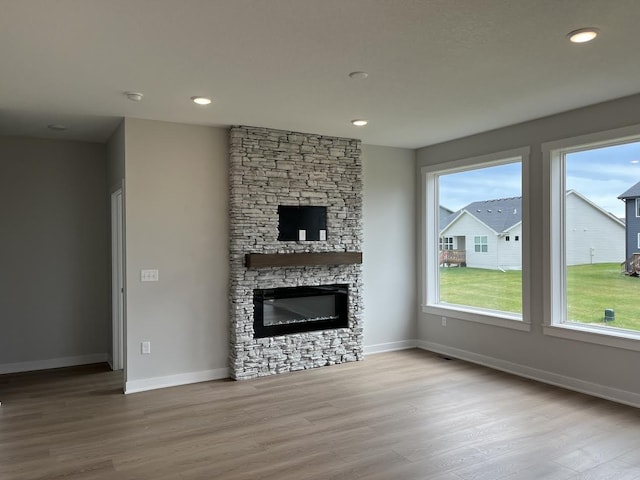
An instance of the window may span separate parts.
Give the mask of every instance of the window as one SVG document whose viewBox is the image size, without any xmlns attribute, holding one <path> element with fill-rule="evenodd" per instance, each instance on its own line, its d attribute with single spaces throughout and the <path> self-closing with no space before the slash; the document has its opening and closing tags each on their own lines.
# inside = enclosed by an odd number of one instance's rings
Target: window
<svg viewBox="0 0 640 480">
<path fill-rule="evenodd" d="M 549 255 L 547 259 L 550 276 L 545 333 L 570 338 L 640 350 L 640 304 L 636 301 L 640 293 L 640 277 L 635 276 L 636 265 L 640 268 L 640 259 L 635 256 L 640 249 L 640 221 L 636 220 L 640 195 L 640 128 L 635 127 L 552 143 L 542 147 L 549 166 L 550 182 Z"/>
<path fill-rule="evenodd" d="M 515 237 L 515 241 L 518 242 L 519 241 L 519 237 L 517 234 Z"/>
<path fill-rule="evenodd" d="M 506 242 L 510 241 L 510 237 L 508 234 L 505 238 L 505 241 L 508 241 Z"/>
<path fill-rule="evenodd" d="M 424 293 L 423 308 L 425 312 L 471 321 L 528 331 L 528 322 L 523 322 L 523 265 L 526 255 L 519 245 L 505 245 L 502 238 L 526 227 L 526 197 L 523 193 L 522 171 L 528 158 L 528 148 L 452 162 L 422 169 L 425 195 L 425 237 Z M 456 248 L 447 253 L 441 252 L 450 244 Z M 442 216 L 443 207 L 452 214 Z"/>
<path fill-rule="evenodd" d="M 636 217 L 640 217 L 640 199 L 638 198 L 636 198 L 635 201 L 635 207 Z"/>
<path fill-rule="evenodd" d="M 454 248 L 454 241 L 453 237 L 440 237 L 440 250 L 453 250 Z"/>
<path fill-rule="evenodd" d="M 480 253 L 487 253 L 488 251 L 488 243 L 487 236 L 475 236 L 474 239 L 474 246 L 475 252 Z"/>
</svg>

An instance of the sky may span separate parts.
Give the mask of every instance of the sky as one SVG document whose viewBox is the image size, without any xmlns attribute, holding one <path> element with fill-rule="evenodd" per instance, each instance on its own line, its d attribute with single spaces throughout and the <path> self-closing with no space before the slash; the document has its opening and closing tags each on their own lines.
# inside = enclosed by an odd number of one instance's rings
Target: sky
<svg viewBox="0 0 640 480">
<path fill-rule="evenodd" d="M 566 158 L 566 188 L 575 190 L 602 208 L 618 217 L 624 217 L 624 203 L 616 198 L 640 180 L 640 142 L 630 143 L 568 154 Z M 518 163 L 485 168 L 440 176 L 439 188 L 440 194 L 440 204 L 455 211 L 475 201 L 521 196 L 521 167 Z"/>
</svg>

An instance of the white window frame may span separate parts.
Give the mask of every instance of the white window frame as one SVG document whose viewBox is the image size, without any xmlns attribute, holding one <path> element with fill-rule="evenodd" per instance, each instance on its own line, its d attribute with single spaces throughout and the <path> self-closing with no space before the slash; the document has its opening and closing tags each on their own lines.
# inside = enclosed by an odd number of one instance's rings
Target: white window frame
<svg viewBox="0 0 640 480">
<path fill-rule="evenodd" d="M 489 253 L 488 246 L 488 236 L 486 235 L 474 235 L 474 252 L 477 253 Z M 486 247 L 486 250 L 483 251 L 482 247 Z M 484 242 L 482 241 L 484 238 Z M 477 248 L 480 247 L 479 249 Z"/>
<path fill-rule="evenodd" d="M 528 217 L 529 213 L 529 163 L 530 147 L 523 147 L 511 150 L 499 152 L 422 167 L 422 203 L 424 210 L 421 227 L 423 259 L 422 264 L 422 312 L 473 322 L 523 331 L 530 331 L 530 313 L 529 242 L 522 242 L 522 315 L 467 306 L 438 304 L 439 294 L 439 239 L 438 220 L 439 208 L 438 175 L 456 173 L 477 168 L 496 166 L 520 162 L 522 175 L 522 218 L 523 232 L 528 231 L 529 225 Z"/>
<path fill-rule="evenodd" d="M 640 233 L 638 233 L 637 236 L 637 246 L 639 250 L 640 248 Z"/>
<path fill-rule="evenodd" d="M 636 198 L 635 201 L 635 215 L 636 217 L 640 217 L 640 199 L 638 198 Z"/>
<path fill-rule="evenodd" d="M 565 217 L 566 188 L 565 183 L 565 163 L 563 159 L 566 154 L 610 146 L 640 141 L 640 125 L 628 127 L 575 137 L 542 144 L 544 179 L 544 204 L 545 220 L 543 234 L 545 241 L 543 249 L 544 272 L 543 277 L 545 286 L 544 295 L 544 309 L 543 332 L 546 335 L 633 350 L 640 351 L 640 332 L 612 328 L 567 321 L 566 304 Z"/>
</svg>

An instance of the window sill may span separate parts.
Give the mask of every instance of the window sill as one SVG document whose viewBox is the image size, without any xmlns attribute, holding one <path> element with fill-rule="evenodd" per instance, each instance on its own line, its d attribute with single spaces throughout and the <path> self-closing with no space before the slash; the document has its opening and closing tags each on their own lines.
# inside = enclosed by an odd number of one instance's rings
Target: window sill
<svg viewBox="0 0 640 480">
<path fill-rule="evenodd" d="M 449 318 L 484 324 L 516 330 L 529 332 L 531 327 L 529 323 L 523 321 L 519 315 L 512 315 L 502 312 L 495 312 L 495 311 L 466 308 L 456 305 L 423 305 L 422 308 L 423 313 L 427 313 L 435 315 L 445 316 Z"/>
<path fill-rule="evenodd" d="M 608 346 L 630 350 L 640 351 L 640 333 L 637 334 L 629 332 L 613 330 L 603 327 L 593 327 L 581 324 L 573 323 L 565 323 L 567 324 L 546 325 L 542 328 L 545 335 L 553 336 L 578 341 Z"/>
</svg>

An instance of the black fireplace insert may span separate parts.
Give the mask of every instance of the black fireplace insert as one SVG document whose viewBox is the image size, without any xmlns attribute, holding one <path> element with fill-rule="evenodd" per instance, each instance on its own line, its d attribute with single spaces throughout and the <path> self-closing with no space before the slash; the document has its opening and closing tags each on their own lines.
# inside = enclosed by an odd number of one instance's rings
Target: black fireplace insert
<svg viewBox="0 0 640 480">
<path fill-rule="evenodd" d="M 254 331 L 256 339 L 287 334 L 348 327 L 348 285 L 344 284 L 258 289 L 254 289 Z"/>
</svg>

